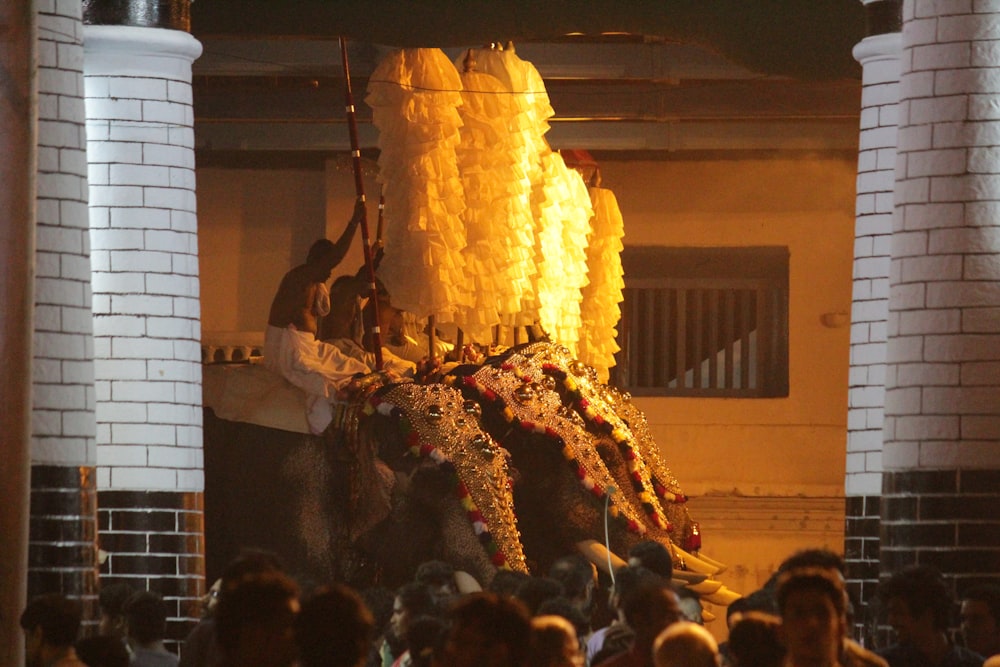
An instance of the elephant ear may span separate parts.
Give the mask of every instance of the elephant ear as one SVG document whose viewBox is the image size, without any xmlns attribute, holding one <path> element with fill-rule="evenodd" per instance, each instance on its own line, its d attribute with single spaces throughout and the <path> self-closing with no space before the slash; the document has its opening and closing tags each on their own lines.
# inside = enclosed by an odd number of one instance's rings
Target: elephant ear
<svg viewBox="0 0 1000 667">
<path fill-rule="evenodd" d="M 410 383 L 394 386 L 369 398 L 365 412 L 393 417 L 397 420 L 410 455 L 425 463 L 431 463 L 450 480 L 451 490 L 457 498 L 478 541 L 495 567 L 527 572 L 526 561 L 518 530 L 507 459 L 503 449 L 480 426 L 481 407 L 474 401 L 466 400 L 458 390 L 441 384 L 421 385 Z"/>
</svg>

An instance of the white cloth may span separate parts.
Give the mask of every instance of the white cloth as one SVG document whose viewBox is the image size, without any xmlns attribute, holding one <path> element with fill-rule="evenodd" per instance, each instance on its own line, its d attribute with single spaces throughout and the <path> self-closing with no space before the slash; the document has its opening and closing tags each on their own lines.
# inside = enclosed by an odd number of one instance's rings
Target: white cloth
<svg viewBox="0 0 1000 667">
<path fill-rule="evenodd" d="M 383 365 L 382 370 L 400 377 L 412 378 L 416 371 L 416 363 L 393 353 L 393 352 L 384 345 L 382 347 Z M 375 365 L 374 354 L 367 351 L 354 340 L 345 338 L 327 340 L 327 342 L 336 347 L 347 357 L 360 361 L 373 369 Z"/>
<path fill-rule="evenodd" d="M 268 326 L 265 333 L 264 362 L 266 367 L 278 373 L 307 393 L 307 419 L 314 434 L 322 433 L 334 418 L 331 403 L 336 401 L 337 391 L 349 382 L 356 374 L 368 374 L 372 370 L 361 361 L 348 357 L 335 346 L 317 340 L 312 333 L 299 331 L 291 327 L 283 328 Z"/>
<path fill-rule="evenodd" d="M 317 289 L 313 308 L 314 312 L 319 318 L 330 314 L 331 306 L 329 288 L 325 283 L 319 283 Z"/>
</svg>

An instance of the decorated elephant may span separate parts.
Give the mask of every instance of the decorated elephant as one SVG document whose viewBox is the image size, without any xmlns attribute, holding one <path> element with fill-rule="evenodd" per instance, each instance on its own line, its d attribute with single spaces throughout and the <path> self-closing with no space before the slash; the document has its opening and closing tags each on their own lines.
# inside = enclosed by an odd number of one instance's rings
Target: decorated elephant
<svg viewBox="0 0 1000 667">
<path fill-rule="evenodd" d="M 722 566 L 699 553 L 699 527 L 687 513 L 685 497 L 676 479 L 663 463 L 642 414 L 625 394 L 597 381 L 594 370 L 574 360 L 566 348 L 549 342 L 532 342 L 473 365 L 459 366 L 430 383 L 403 383 L 381 387 L 363 399 L 341 407 L 332 428 L 321 437 L 303 436 L 206 417 L 206 513 L 210 568 L 235 551 L 235 541 L 274 549 L 286 555 L 293 569 L 317 579 L 337 579 L 361 587 L 377 583 L 393 587 L 410 580 L 419 562 L 444 559 L 486 586 L 499 568 L 544 573 L 555 559 L 579 549 L 604 571 L 619 564 L 632 545 L 651 538 L 668 546 L 674 558 L 674 576 L 715 602 L 726 603 L 734 594 L 712 578 Z M 243 456 L 246 464 L 233 466 L 233 456 Z M 246 457 L 248 444 L 255 446 L 253 459 Z M 221 533 L 233 543 L 219 544 Z"/>
<path fill-rule="evenodd" d="M 676 479 L 662 461 L 643 416 L 627 395 L 597 381 L 594 370 L 574 360 L 566 348 L 547 342 L 535 342 L 510 350 L 479 365 L 458 366 L 433 385 L 404 384 L 383 388 L 368 399 L 358 429 L 359 449 L 378 453 L 376 467 L 385 464 L 401 478 L 390 514 L 357 543 L 390 581 L 407 576 L 421 559 L 442 558 L 472 573 L 481 583 L 488 583 L 497 567 L 544 573 L 554 560 L 578 548 L 603 569 L 622 562 L 614 554 L 624 554 L 641 540 L 656 540 L 668 546 L 674 558 L 675 577 L 722 604 L 733 595 L 710 576 L 722 570 L 719 563 L 693 553 L 701 547 L 699 529 L 686 510 L 686 499 Z M 434 536 L 422 552 L 408 535 L 416 527 Z"/>
</svg>

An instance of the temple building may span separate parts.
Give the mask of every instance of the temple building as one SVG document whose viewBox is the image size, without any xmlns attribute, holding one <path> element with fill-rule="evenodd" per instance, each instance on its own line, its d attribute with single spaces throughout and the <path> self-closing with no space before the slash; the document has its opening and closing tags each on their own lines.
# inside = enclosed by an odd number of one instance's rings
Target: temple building
<svg viewBox="0 0 1000 667">
<path fill-rule="evenodd" d="M 370 215 L 376 214 L 378 133 L 364 94 L 381 60 L 396 48 L 436 47 L 459 63 L 468 49 L 499 43 L 538 68 L 554 109 L 546 139 L 568 164 L 615 194 L 624 222 L 624 299 L 611 382 L 632 394 L 671 469 L 683 483 L 707 553 L 730 566 L 719 578 L 733 591 L 756 591 L 794 549 L 823 546 L 846 555 L 850 591 L 862 605 L 853 632 L 871 643 L 877 621 L 867 608 L 880 578 L 914 562 L 936 566 L 956 592 L 1000 577 L 1000 156 L 999 152 L 1000 13 L 987 3 L 888 0 L 777 2 L 767 11 L 731 0 L 719 15 L 652 1 L 575 13 L 568 3 L 518 3 L 444 21 L 422 3 L 296 3 L 171 0 L 7 0 L 0 9 L 0 148 L 5 156 L 0 194 L 2 451 L 0 477 L 0 664 L 9 664 L 23 637 L 15 622 L 28 596 L 55 591 L 80 598 L 93 621 L 100 584 L 117 581 L 160 592 L 170 605 L 170 640 L 179 640 L 199 615 L 214 527 L 205 523 L 207 445 L 204 424 L 204 364 L 244 360 L 261 349 L 274 288 L 317 238 L 337 238 L 351 214 L 355 193 L 338 36 L 348 38 Z M 359 239 L 337 272 L 352 274 L 364 262 Z"/>
</svg>

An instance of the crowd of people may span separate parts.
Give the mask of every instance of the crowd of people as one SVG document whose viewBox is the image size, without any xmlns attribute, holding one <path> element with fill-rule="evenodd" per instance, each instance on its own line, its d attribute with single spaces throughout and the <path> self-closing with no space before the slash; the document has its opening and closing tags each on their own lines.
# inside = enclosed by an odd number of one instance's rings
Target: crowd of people
<svg viewBox="0 0 1000 667">
<path fill-rule="evenodd" d="M 701 606 L 671 579 L 670 559 L 654 542 L 635 547 L 628 563 L 605 582 L 587 559 L 574 554 L 558 559 L 544 576 L 500 570 L 483 591 L 443 561 L 422 563 L 412 581 L 392 591 L 376 587 L 358 591 L 342 584 L 306 585 L 296 582 L 272 553 L 249 550 L 230 563 L 205 598 L 204 617 L 181 644 L 179 657 L 165 648 L 166 609 L 159 595 L 114 583 L 100 592 L 101 621 L 95 636 L 79 639 L 81 606 L 61 595 L 44 595 L 30 601 L 21 618 L 29 667 L 127 667 L 583 667 L 980 667 L 1000 667 L 1000 587 L 982 584 L 963 591 L 960 602 L 960 632 L 950 632 L 956 603 L 939 573 L 928 566 L 910 566 L 882 581 L 876 599 L 895 635 L 894 643 L 872 652 L 848 637 L 854 607 L 845 587 L 842 558 L 827 550 L 806 550 L 791 555 L 763 587 L 727 607 L 728 639 L 720 645 L 705 627 Z"/>
</svg>

